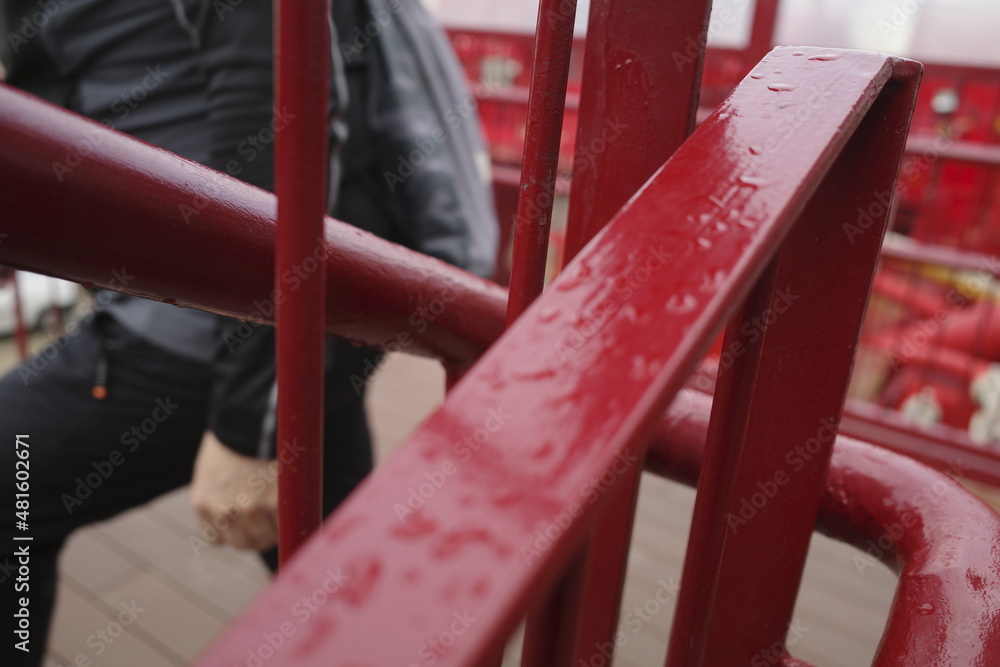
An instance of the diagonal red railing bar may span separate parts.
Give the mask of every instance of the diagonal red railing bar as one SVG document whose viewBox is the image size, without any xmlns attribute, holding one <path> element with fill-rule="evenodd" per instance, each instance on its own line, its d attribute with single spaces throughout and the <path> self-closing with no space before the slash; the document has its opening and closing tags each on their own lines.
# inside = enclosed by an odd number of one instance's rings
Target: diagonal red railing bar
<svg viewBox="0 0 1000 667">
<path fill-rule="evenodd" d="M 660 416 L 717 332 L 766 267 L 831 165 L 894 74 L 916 78 L 914 64 L 879 54 L 825 51 L 776 49 L 783 59 L 783 87 L 748 78 L 644 187 L 450 393 L 445 403 L 381 469 L 355 492 L 236 625 L 200 658 L 199 665 L 238 663 L 271 632 L 282 632 L 281 663 L 301 665 L 408 665 L 433 652 L 439 665 L 474 665 L 493 658 L 537 594 L 549 588 L 579 546 L 606 493 L 636 462 L 625 455 L 649 441 Z M 795 108 L 784 104 L 787 86 L 823 78 L 831 96 L 808 124 L 794 125 Z M 293 614 L 303 597 L 321 600 L 304 623 Z M 766 160 L 752 160 L 756 148 L 775 135 Z M 392 628 L 392 641 L 384 640 L 384 628 Z"/>
<path fill-rule="evenodd" d="M 859 576 L 882 561 L 900 576 L 895 599 L 873 664 L 878 666 L 934 664 L 989 665 L 1000 652 L 1000 515 L 953 480 L 907 457 L 849 437 L 836 437 L 816 529 L 833 538 L 852 544 L 861 550 L 851 558 Z M 679 393 L 656 433 L 647 456 L 647 470 L 693 487 L 699 479 L 713 398 L 687 388 Z M 756 661 L 762 664 L 802 665 L 786 654 L 779 658 L 769 649 Z"/>
<path fill-rule="evenodd" d="M 693 129 L 704 50 L 693 47 L 708 30 L 710 2 L 652 2 L 641 5 L 599 0 L 591 3 L 572 186 L 567 227 L 571 247 L 578 248 L 591 240 L 619 209 L 674 152 Z M 597 646 L 605 647 L 603 659 L 611 661 L 623 591 L 641 470 L 638 464 L 623 476 L 596 518 L 578 559 L 580 566 L 569 568 L 553 590 L 551 602 L 528 619 L 523 666 L 591 663 Z M 612 48 L 612 36 L 628 34 L 627 48 Z M 656 132 L 649 132 L 650 115 L 655 114 Z M 533 632 L 532 621 L 538 621 L 537 632 Z"/>
<path fill-rule="evenodd" d="M 0 201 L 4 202 L 0 230 L 9 235 L 0 246 L 1 264 L 257 321 L 274 322 L 275 202 L 274 195 L 0 84 Z M 326 315 L 327 333 L 375 345 L 469 364 L 503 332 L 506 292 L 490 282 L 327 217 L 323 242 L 316 244 L 316 257 L 327 266 Z M 294 284 L 310 262 L 287 278 Z"/>
</svg>

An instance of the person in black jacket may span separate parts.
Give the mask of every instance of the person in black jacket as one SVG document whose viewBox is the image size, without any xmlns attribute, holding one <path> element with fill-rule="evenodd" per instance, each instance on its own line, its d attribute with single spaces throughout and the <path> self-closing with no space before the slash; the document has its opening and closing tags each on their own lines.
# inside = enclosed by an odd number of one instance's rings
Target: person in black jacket
<svg viewBox="0 0 1000 667">
<path fill-rule="evenodd" d="M 41 663 L 55 591 L 56 558 L 65 538 L 78 526 L 116 514 L 188 482 L 194 460 L 193 500 L 207 527 L 202 537 L 262 551 L 272 546 L 276 536 L 274 468 L 274 370 L 272 329 L 103 290 L 95 295 L 98 313 L 81 321 L 65 349 L 27 362 L 0 380 L 0 437 L 12 442 L 16 433 L 31 435 L 31 652 L 13 651 L 14 664 Z M 271 2 L 265 0 L 4 0 L 0 17 L 1 53 L 9 84 L 264 189 L 273 189 L 273 141 L 283 122 L 294 122 L 294 110 L 272 109 Z M 485 276 L 491 273 L 496 250 L 496 225 L 490 199 L 486 155 L 459 70 L 441 34 L 416 0 L 339 0 L 334 3 L 335 38 L 331 92 L 331 213 L 362 228 Z M 330 340 L 326 349 L 326 427 L 324 509 L 329 513 L 371 469 L 372 459 L 362 386 L 357 384 L 378 357 L 376 351 Z M 14 586 L 13 521 L 0 522 L 0 586 Z M 74 177 L 69 163 L 54 167 L 53 182 Z M 6 447 L 0 455 L 12 472 L 14 452 Z M 273 566 L 273 550 L 264 557 Z"/>
</svg>

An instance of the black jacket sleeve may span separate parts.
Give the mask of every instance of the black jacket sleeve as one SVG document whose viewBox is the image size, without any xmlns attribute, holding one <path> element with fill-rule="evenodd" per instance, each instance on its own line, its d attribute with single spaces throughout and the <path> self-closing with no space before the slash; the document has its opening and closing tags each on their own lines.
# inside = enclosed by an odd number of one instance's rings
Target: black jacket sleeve
<svg viewBox="0 0 1000 667">
<path fill-rule="evenodd" d="M 270 0 L 242 0 L 238 2 L 209 2 L 205 0 L 174 0 L 181 21 L 191 33 L 206 82 L 211 149 L 209 166 L 267 190 L 274 190 L 273 160 L 275 138 L 285 123 L 294 122 L 294 110 L 274 108 L 272 54 L 273 9 Z M 270 456 L 274 424 L 274 330 L 270 327 L 220 317 L 207 425 L 223 443 L 241 454 L 256 456 Z M 331 48 L 331 112 L 330 143 L 331 199 L 335 198 L 339 151 L 346 133 L 341 119 L 346 101 L 341 64 Z"/>
</svg>

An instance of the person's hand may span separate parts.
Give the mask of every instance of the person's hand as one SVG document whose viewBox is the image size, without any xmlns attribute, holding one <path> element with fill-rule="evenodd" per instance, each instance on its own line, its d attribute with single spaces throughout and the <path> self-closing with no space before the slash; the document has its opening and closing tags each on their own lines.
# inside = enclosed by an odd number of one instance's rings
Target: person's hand
<svg viewBox="0 0 1000 667">
<path fill-rule="evenodd" d="M 243 456 L 229 449 L 210 432 L 206 432 L 195 461 L 191 490 L 191 501 L 197 514 L 213 528 L 209 533 L 219 535 L 215 541 L 244 549 L 264 550 L 276 545 L 278 537 L 277 512 L 278 508 L 277 481 L 272 461 Z"/>
</svg>

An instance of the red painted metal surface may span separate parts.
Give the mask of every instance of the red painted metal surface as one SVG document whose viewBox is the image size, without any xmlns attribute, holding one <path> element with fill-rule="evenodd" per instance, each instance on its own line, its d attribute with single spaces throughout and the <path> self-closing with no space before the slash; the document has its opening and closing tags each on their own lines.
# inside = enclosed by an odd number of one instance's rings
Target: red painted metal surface
<svg viewBox="0 0 1000 667">
<path fill-rule="evenodd" d="M 881 84 L 885 93 L 875 98 L 871 91 L 854 99 L 867 113 L 800 214 L 802 220 L 783 244 L 772 283 L 763 288 L 766 294 L 732 322 L 723 346 L 736 357 L 736 363 L 721 366 L 715 412 L 718 420 L 739 420 L 710 431 L 702 483 L 713 483 L 696 501 L 667 664 L 746 664 L 764 649 L 784 640 L 794 605 L 825 478 L 828 459 L 847 388 L 888 211 L 863 234 L 846 235 L 842 222 L 879 193 L 893 189 L 920 74 L 919 64 L 901 62 Z M 839 51 L 795 56 L 802 51 L 788 49 L 770 53 L 749 76 L 782 95 L 800 125 L 814 125 L 820 112 L 814 91 L 821 87 L 837 99 L 852 96 L 853 82 L 817 70 L 812 79 L 786 84 L 785 73 L 798 57 L 822 63 L 837 62 Z M 752 528 L 732 524 L 743 500 L 757 491 L 759 482 L 780 475 L 785 479 L 784 491 L 769 501 L 774 513 L 754 519 Z M 810 443 L 808 454 L 790 461 L 788 452 L 798 443 Z M 727 100 L 720 112 L 747 113 Z M 757 134 L 758 147 L 775 137 Z M 780 543 L 782 558 L 774 558 L 773 549 Z"/>
<path fill-rule="evenodd" d="M 325 264 L 316 257 L 323 244 L 322 238 L 327 201 L 329 152 L 330 0 L 277 0 L 275 32 L 275 109 L 294 109 L 295 119 L 275 137 L 275 183 L 278 200 L 275 275 L 277 314 L 276 344 L 277 418 L 278 458 L 291 462 L 279 470 L 279 558 L 283 567 L 322 520 L 323 415 Z M 281 279 L 283 274 L 299 271 L 306 276 L 294 284 Z"/>
<path fill-rule="evenodd" d="M 8 236 L 0 246 L 0 263 L 91 285 L 110 286 L 130 293 L 261 322 L 274 320 L 275 196 L 237 180 L 144 143 L 0 84 L 0 173 L 0 199 L 4 204 L 3 225 Z M 505 290 L 461 270 L 378 238 L 349 225 L 326 218 L 324 236 L 327 273 L 326 332 L 381 347 L 464 362 L 472 361 L 504 331 Z M 70 173 L 55 174 L 52 165 L 88 146 L 95 147 Z M 463 305 L 435 315 L 427 307 L 443 296 Z M 52 225 L 71 220 L 59 226 L 60 243 L 52 244 Z"/>
<path fill-rule="evenodd" d="M 861 551 L 852 559 L 860 574 L 880 561 L 899 574 L 900 581 L 887 625 L 873 664 L 878 666 L 935 664 L 991 666 L 1000 654 L 1000 516 L 955 482 L 911 459 L 847 437 L 837 436 L 820 505 L 817 529 L 833 538 L 850 543 Z M 669 408 L 647 455 L 647 470 L 693 486 L 698 481 L 712 404 L 711 396 L 692 390 L 682 390 Z M 771 513 L 776 510 L 768 503 L 760 512 Z M 791 664 L 786 653 L 782 665 Z"/>
<path fill-rule="evenodd" d="M 653 3 L 643 8 L 643 25 L 637 28 L 634 18 L 635 6 L 601 0 L 592 1 L 589 21 L 592 26 L 630 26 L 627 62 L 586 69 L 581 85 L 585 91 L 599 90 L 613 82 L 617 95 L 585 94 L 586 103 L 580 110 L 573 171 L 594 170 L 589 181 L 573 181 L 566 235 L 586 244 L 609 222 L 614 209 L 594 213 L 586 205 L 596 190 L 603 201 L 626 202 L 677 148 L 693 127 L 696 86 L 691 83 L 701 66 L 702 49 L 692 55 L 693 69 L 675 68 L 672 54 L 663 44 L 683 44 L 690 36 L 703 33 L 710 10 L 709 3 L 686 3 L 682 12 L 674 2 Z M 577 566 L 567 569 L 538 618 L 529 617 L 525 643 L 540 634 L 535 644 L 547 643 L 557 655 L 543 655 L 526 665 L 566 664 L 574 666 L 592 661 L 594 644 L 609 647 L 605 659 L 612 660 L 642 466 L 640 461 L 622 476 L 590 528 L 587 540 L 577 557 Z M 649 103 L 647 86 L 633 85 L 636 70 L 649 73 L 662 97 L 671 97 L 677 110 L 690 110 L 658 115 L 657 132 L 663 137 L 651 142 L 646 134 L 646 123 L 634 122 Z M 602 160 L 612 142 L 643 149 L 641 159 L 624 161 L 613 167 Z M 605 62 L 607 42 L 591 39 L 583 58 L 590 63 Z M 608 119 L 616 119 L 614 131 L 609 133 Z"/>
<path fill-rule="evenodd" d="M 543 290 L 561 137 L 577 0 L 542 0 L 539 4 L 526 133 L 530 140 L 525 142 L 513 242 L 513 254 L 507 311 L 508 325 L 514 322 Z"/>
<path fill-rule="evenodd" d="M 749 80 L 573 263 L 547 296 L 458 385 L 445 406 L 294 561 L 236 631 L 204 658 L 204 665 L 244 660 L 247 649 L 286 627 L 295 604 L 308 594 L 316 608 L 308 626 L 294 627 L 275 664 L 409 664 L 433 654 L 438 665 L 494 663 L 514 623 L 556 586 L 569 595 L 549 608 L 565 608 L 581 590 L 564 584 L 580 580 L 582 548 L 603 513 L 621 498 L 665 407 L 719 327 L 762 275 L 799 275 L 794 263 L 821 266 L 806 250 L 827 187 L 840 186 L 842 196 L 857 197 L 856 183 L 844 178 L 835 159 L 867 165 L 875 187 L 885 168 L 885 151 L 896 154 L 904 115 L 886 103 L 904 106 L 915 72 L 904 62 L 872 54 L 832 54 L 802 49 L 802 62 L 784 70 L 798 84 L 816 67 L 830 69 L 839 95 L 803 128 L 795 125 L 794 87 Z M 877 664 L 919 664 L 938 657 L 952 664 L 987 664 L 998 651 L 998 519 L 963 492 L 912 463 L 860 446 L 860 453 L 834 454 L 827 494 L 817 511 L 827 531 L 879 552 L 872 558 L 899 559 L 902 584 Z M 231 232 L 223 198 L 177 176 L 200 173 L 163 160 L 164 172 L 135 168 L 159 154 L 103 134 L 111 149 L 76 171 L 83 176 L 69 190 L 75 202 L 140 215 L 148 195 L 169 199 L 189 187 L 197 214 L 213 211 L 223 234 Z M 409 296 L 427 294 L 427 282 L 455 280 L 491 322 L 502 322 L 502 310 L 489 290 L 363 235 L 352 236 L 328 222 L 327 248 L 363 269 L 376 272 L 373 248 L 417 265 L 419 275 L 393 274 L 383 280 Z M 126 246 L 96 259 L 42 246 L 27 224 L 28 205 L 11 186 L 12 227 L 19 233 L 11 264 L 38 262 L 51 273 L 96 275 L 107 258 L 143 257 L 142 250 Z M 238 313 L 252 301 L 253 289 L 222 297 L 198 290 L 154 263 L 151 273 L 132 280 L 132 290 L 191 295 L 185 303 Z M 402 318 L 395 300 L 385 316 L 370 318 L 361 306 L 334 304 L 330 329 L 342 335 L 351 327 L 369 340 L 383 336 L 390 318 Z M 13 116 L 0 118 L 16 144 L 52 149 L 18 100 L 0 88 L 0 106 L 12 99 Z M 440 352 L 445 337 L 470 350 L 487 330 L 455 320 L 420 339 L 420 349 Z M 162 213 L 146 237 L 162 241 L 181 231 L 211 244 L 219 230 L 196 226 L 175 198 L 182 220 Z M 232 217 L 258 221 L 264 241 L 250 242 L 233 233 L 239 249 L 273 249 L 273 224 L 265 207 L 249 206 Z M 51 190 L 44 149 L 40 158 L 22 155 L 29 168 L 15 185 Z M 120 202 L 92 182 L 109 173 L 149 190 Z M 683 413 L 688 431 L 709 431 L 707 405 Z M 758 356 L 764 363 L 778 346 L 787 324 L 769 329 Z M 552 625 L 560 635 L 548 652 L 562 662 L 571 643 L 564 629 Z M 697 461 L 699 442 L 669 456 L 686 464 Z M 747 373 L 724 373 L 721 387 L 746 385 Z M 766 404 L 782 394 L 766 380 L 757 390 Z M 759 137 L 780 136 L 759 162 L 745 155 L 761 155 Z M 822 402 L 805 399 L 785 403 L 806 412 Z M 246 192 L 227 182 L 236 204 L 249 200 Z M 663 467 L 663 447 L 655 445 L 650 465 Z M 9 166 L 17 145 L 0 153 L 0 167 Z M 864 300 L 847 295 L 846 311 L 862 309 Z M 781 364 L 794 365 L 795 346 L 786 346 Z M 727 415 L 728 398 L 722 390 L 715 413 Z M 37 199 L 35 211 L 59 210 L 59 205 Z M 755 293 L 765 304 L 770 288 L 765 281 Z M 782 605 L 774 603 L 765 616 L 780 619 Z M 749 528 L 762 543 L 768 524 Z M 744 411 L 752 435 L 755 402 Z M 736 645 L 748 639 L 737 618 Z M 802 560 L 794 554 L 783 562 L 800 569 Z M 60 267 L 52 254 L 70 259 L 70 268 Z M 868 161 L 859 146 L 883 155 Z M 721 589 L 732 548 L 722 560 Z M 389 646 L 381 628 L 397 630 Z M 642 259 L 669 258 L 654 268 Z M 57 135 L 65 118 L 55 115 Z M 784 654 L 782 664 L 800 664 Z"/>
<path fill-rule="evenodd" d="M 282 662 L 295 665 L 338 664 L 407 665 L 434 649 L 438 665 L 472 665 L 494 657 L 533 599 L 554 584 L 579 548 L 608 493 L 637 462 L 666 407 L 726 319 L 776 253 L 782 241 L 875 99 L 894 98 L 893 76 L 916 76 L 911 64 L 876 54 L 842 52 L 829 59 L 823 51 L 780 49 L 786 81 L 832 80 L 839 93 L 810 124 L 773 145 L 772 158 L 755 163 L 746 156 L 796 112 L 782 103 L 786 87 L 749 79 L 676 153 L 450 393 L 443 407 L 343 505 L 246 614 L 199 662 L 207 666 L 239 661 L 262 634 L 279 627 L 296 601 L 323 589 L 323 600 L 306 627 L 286 639 Z M 615 289 L 615 277 L 633 276 L 645 264 L 645 276 L 628 295 Z M 341 568 L 346 581 L 331 592 L 327 586 L 333 568 Z M 451 632 L 450 646 L 431 649 L 427 640 Z M 384 627 L 393 627 L 393 642 L 384 642 Z"/>
<path fill-rule="evenodd" d="M 584 66 L 586 85 L 582 88 L 573 173 L 573 187 L 565 249 L 565 261 L 570 261 L 631 197 L 640 183 L 653 174 L 693 129 L 703 50 L 697 49 L 679 71 L 673 57 L 673 50 L 665 45 L 685 45 L 688 38 L 697 39 L 707 31 L 709 17 L 706 2 L 677 2 L 649 3 L 642 11 L 653 15 L 647 20 L 638 20 L 635 12 L 609 2 L 592 2 Z M 652 58 L 649 54 L 660 52 L 660 57 Z"/>
</svg>

